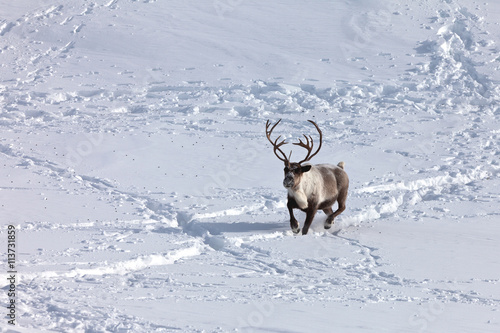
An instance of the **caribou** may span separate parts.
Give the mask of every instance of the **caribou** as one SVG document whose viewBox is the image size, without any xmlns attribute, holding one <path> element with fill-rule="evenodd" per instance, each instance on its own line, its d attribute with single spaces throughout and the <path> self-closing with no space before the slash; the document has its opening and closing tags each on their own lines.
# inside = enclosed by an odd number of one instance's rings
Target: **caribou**
<svg viewBox="0 0 500 333">
<path fill-rule="evenodd" d="M 314 143 L 312 136 L 303 134 L 305 141 L 300 140 L 293 144 L 306 149 L 307 151 L 306 157 L 299 162 L 294 163 L 290 162 L 292 152 L 287 156 L 280 148 L 287 143 L 284 139 L 280 142 L 281 134 L 273 142 L 271 135 L 276 126 L 281 122 L 281 119 L 271 127 L 272 122 L 269 119 L 266 124 L 266 135 L 269 141 L 273 146 L 274 153 L 278 159 L 285 163 L 283 185 L 288 191 L 287 207 L 290 215 L 290 225 L 294 234 L 298 234 L 301 230 L 298 222 L 294 216 L 293 209 L 299 209 L 307 214 L 302 231 L 303 235 L 307 234 L 311 224 L 318 210 L 322 210 L 327 216 L 324 226 L 325 229 L 330 229 L 333 224 L 336 217 L 345 210 L 349 183 L 349 179 L 344 169 L 344 162 L 341 162 L 336 165 L 328 164 L 318 164 L 314 165 L 302 163 L 309 162 L 320 151 L 322 144 L 322 133 L 317 124 L 311 120 L 307 120 L 314 125 L 319 134 L 319 145 L 316 151 L 312 154 Z M 336 201 L 338 204 L 338 209 L 334 212 L 332 207 Z"/>
</svg>

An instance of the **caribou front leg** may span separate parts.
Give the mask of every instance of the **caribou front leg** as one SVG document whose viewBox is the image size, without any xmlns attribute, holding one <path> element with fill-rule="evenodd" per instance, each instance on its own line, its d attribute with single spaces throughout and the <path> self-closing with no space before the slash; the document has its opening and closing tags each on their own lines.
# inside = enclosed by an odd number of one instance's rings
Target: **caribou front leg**
<svg viewBox="0 0 500 333">
<path fill-rule="evenodd" d="M 309 205 L 309 207 L 306 212 L 306 219 L 304 223 L 304 225 L 302 229 L 302 235 L 306 235 L 308 232 L 310 226 L 316 214 L 317 210 L 316 205 Z"/>
<path fill-rule="evenodd" d="M 288 207 L 290 218 L 290 225 L 293 232 L 293 233 L 298 234 L 300 231 L 299 224 L 295 217 L 294 218 L 293 210 L 294 208 L 298 208 L 298 206 L 296 202 L 293 198 L 289 197 L 288 198 L 287 207 Z"/>
</svg>

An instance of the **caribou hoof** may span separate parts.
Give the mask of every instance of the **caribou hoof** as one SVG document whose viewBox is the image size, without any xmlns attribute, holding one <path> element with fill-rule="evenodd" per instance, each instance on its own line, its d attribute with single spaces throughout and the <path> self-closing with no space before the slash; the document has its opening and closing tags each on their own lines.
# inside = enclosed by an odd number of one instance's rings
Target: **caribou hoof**
<svg viewBox="0 0 500 333">
<path fill-rule="evenodd" d="M 299 234 L 301 230 L 301 228 L 295 228 L 297 229 L 292 229 L 292 232 L 295 234 Z"/>
</svg>

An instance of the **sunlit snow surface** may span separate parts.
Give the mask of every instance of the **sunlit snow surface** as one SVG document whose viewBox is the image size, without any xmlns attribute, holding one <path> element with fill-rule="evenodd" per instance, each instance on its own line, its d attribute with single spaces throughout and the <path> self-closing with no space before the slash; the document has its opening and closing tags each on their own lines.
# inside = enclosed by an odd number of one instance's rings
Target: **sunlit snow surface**
<svg viewBox="0 0 500 333">
<path fill-rule="evenodd" d="M 0 178 L 2 266 L 1 303 L 7 305 L 7 224 L 17 229 L 17 326 L 11 327 L 2 314 L 0 332 L 435 332 L 500 332 L 500 150 L 500 3 L 467 1 L 292 1 L 40 0 L 0 1 Z M 319 212 L 307 236 L 294 236 L 289 226 L 281 162 L 274 155 L 264 132 L 266 120 L 284 119 L 274 132 L 293 142 L 305 134 L 317 135 L 307 119 L 314 119 L 323 131 L 323 149 L 311 162 L 335 164 L 344 160 L 351 181 L 347 207 L 328 232 L 323 229 L 324 214 Z M 305 153 L 298 146 L 294 146 L 293 160 Z"/>
</svg>

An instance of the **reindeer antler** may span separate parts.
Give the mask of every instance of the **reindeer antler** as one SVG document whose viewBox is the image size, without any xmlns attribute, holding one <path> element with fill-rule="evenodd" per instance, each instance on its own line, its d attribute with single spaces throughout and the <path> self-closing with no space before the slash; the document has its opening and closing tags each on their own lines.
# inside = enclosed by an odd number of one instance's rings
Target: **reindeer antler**
<svg viewBox="0 0 500 333">
<path fill-rule="evenodd" d="M 273 142 L 270 137 L 272 132 L 276 126 L 280 123 L 281 119 L 277 122 L 277 123 L 272 126 L 270 130 L 269 131 L 269 127 L 271 124 L 270 120 L 267 120 L 266 127 L 266 135 L 268 139 L 273 146 L 274 148 L 274 152 L 277 157 L 287 165 L 291 164 L 290 163 L 289 158 L 287 158 L 286 154 L 279 148 L 287 143 L 283 139 L 282 141 L 278 143 L 278 141 L 281 137 L 281 135 L 277 137 L 275 141 Z M 282 158 L 278 155 L 277 151 L 281 152 Z"/>
<path fill-rule="evenodd" d="M 308 151 L 306 157 L 301 161 L 297 163 L 300 164 L 310 160 L 320 151 L 322 144 L 322 133 L 317 124 L 311 120 L 307 120 L 315 126 L 319 134 L 319 146 L 317 150 L 311 155 L 314 145 L 314 141 L 312 136 L 303 134 L 305 141 L 304 143 L 300 138 L 298 143 L 292 143 L 304 148 Z M 266 126 L 266 135 L 268 139 L 273 146 L 275 155 L 288 166 L 290 163 L 291 151 L 288 159 L 284 152 L 279 148 L 287 143 L 284 139 L 278 143 L 278 141 L 281 137 L 281 135 L 277 137 L 274 142 L 270 137 L 275 127 L 280 123 L 281 119 L 269 129 L 269 127 L 271 124 L 270 120 L 267 121 Z M 276 153 L 279 152 L 281 156 Z"/>
<path fill-rule="evenodd" d="M 302 161 L 298 162 L 298 164 L 302 164 L 302 163 L 310 160 L 320 151 L 322 144 L 322 133 L 318 126 L 314 121 L 310 120 L 307 120 L 314 125 L 319 133 L 319 139 L 320 141 L 319 146 L 315 153 L 311 155 L 312 150 L 314 145 L 314 142 L 311 136 L 307 137 L 304 133 L 303 135 L 306 140 L 305 144 L 300 138 L 298 143 L 292 143 L 295 145 L 305 148 L 308 152 L 306 156 Z"/>
</svg>

